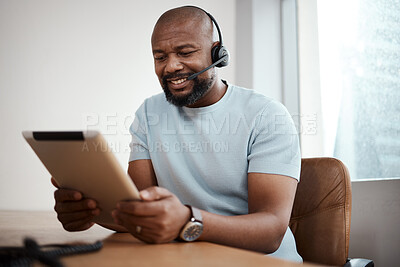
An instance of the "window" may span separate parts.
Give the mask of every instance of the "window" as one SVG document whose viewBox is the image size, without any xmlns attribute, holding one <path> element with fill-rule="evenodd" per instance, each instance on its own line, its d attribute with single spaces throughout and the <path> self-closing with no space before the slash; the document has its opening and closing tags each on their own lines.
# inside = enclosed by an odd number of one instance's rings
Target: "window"
<svg viewBox="0 0 400 267">
<path fill-rule="evenodd" d="M 339 158 L 348 166 L 352 179 L 381 178 L 400 177 L 400 2 L 396 0 L 341 0 L 337 1 L 317 0 L 317 7 L 319 50 L 321 114 L 322 114 L 325 155 Z"/>
</svg>

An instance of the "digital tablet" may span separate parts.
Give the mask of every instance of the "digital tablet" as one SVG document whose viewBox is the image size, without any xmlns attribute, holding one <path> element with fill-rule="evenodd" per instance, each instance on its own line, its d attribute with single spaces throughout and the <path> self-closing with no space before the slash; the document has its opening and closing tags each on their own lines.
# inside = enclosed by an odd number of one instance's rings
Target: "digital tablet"
<svg viewBox="0 0 400 267">
<path fill-rule="evenodd" d="M 52 132 L 24 131 L 22 134 L 57 183 L 61 188 L 72 189 L 82 192 L 85 198 L 91 198 L 97 201 L 101 211 L 100 215 L 95 218 L 95 222 L 102 224 L 115 225 L 110 212 L 116 208 L 117 201 L 126 200 L 131 200 L 140 199 L 138 190 L 129 176 L 116 159 L 106 141 L 98 131 Z"/>
</svg>

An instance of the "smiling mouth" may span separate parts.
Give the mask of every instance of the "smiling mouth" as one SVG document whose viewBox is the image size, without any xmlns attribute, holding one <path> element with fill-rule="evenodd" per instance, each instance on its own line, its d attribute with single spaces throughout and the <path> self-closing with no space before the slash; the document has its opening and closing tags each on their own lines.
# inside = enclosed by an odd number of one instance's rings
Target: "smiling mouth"
<svg viewBox="0 0 400 267">
<path fill-rule="evenodd" d="M 181 78 L 183 79 L 173 80 L 168 81 L 175 85 L 177 85 L 181 84 L 187 80 L 187 78 Z"/>
</svg>

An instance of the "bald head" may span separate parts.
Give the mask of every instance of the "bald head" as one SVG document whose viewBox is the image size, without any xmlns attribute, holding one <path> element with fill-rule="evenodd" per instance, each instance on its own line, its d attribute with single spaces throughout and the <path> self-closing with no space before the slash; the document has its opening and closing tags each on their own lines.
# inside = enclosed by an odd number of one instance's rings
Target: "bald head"
<svg viewBox="0 0 400 267">
<path fill-rule="evenodd" d="M 185 24 L 190 27 L 198 34 L 204 35 L 205 37 L 209 37 L 210 41 L 214 42 L 218 40 L 218 34 L 212 21 L 206 13 L 202 10 L 198 8 L 189 6 L 184 6 L 169 10 L 162 14 L 157 21 L 153 31 L 152 40 L 153 41 L 155 32 L 160 31 L 167 29 L 173 29 L 176 25 L 180 25 Z"/>
</svg>

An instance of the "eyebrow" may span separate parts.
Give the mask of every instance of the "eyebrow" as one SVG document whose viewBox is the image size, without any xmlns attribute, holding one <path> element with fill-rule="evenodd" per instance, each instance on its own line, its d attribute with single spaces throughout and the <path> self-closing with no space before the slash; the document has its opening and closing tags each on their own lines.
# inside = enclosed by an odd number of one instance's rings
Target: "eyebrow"
<svg viewBox="0 0 400 267">
<path fill-rule="evenodd" d="M 175 47 L 174 46 L 174 50 L 181 50 L 185 48 L 197 48 L 197 47 L 191 44 L 186 44 L 182 45 L 179 46 Z M 154 49 L 153 52 L 153 54 L 160 53 L 164 53 L 164 51 L 160 49 Z"/>
</svg>

